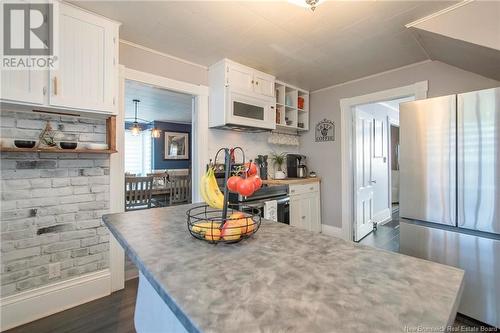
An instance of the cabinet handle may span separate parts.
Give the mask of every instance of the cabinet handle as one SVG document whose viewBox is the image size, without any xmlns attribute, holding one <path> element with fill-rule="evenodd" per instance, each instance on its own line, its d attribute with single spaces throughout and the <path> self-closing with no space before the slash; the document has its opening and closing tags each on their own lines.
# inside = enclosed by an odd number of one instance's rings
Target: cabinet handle
<svg viewBox="0 0 500 333">
<path fill-rule="evenodd" d="M 44 86 L 42 90 L 43 94 L 43 96 L 45 96 L 47 92 L 47 88 Z"/>
<path fill-rule="evenodd" d="M 295 193 L 295 190 L 292 190 L 289 192 L 294 193 Z"/>
<path fill-rule="evenodd" d="M 257 86 L 259 82 L 257 81 L 255 81 L 255 83 Z"/>
<path fill-rule="evenodd" d="M 254 80 L 252 80 L 251 83 L 254 84 Z"/>
<path fill-rule="evenodd" d="M 313 189 L 314 191 L 314 187 L 310 187 L 311 192 Z"/>
<path fill-rule="evenodd" d="M 305 219 L 307 217 L 305 216 L 301 216 L 301 219 Z"/>
<path fill-rule="evenodd" d="M 53 91 L 54 95 L 57 95 L 58 93 L 58 84 L 57 77 L 54 77 L 53 82 Z"/>
</svg>

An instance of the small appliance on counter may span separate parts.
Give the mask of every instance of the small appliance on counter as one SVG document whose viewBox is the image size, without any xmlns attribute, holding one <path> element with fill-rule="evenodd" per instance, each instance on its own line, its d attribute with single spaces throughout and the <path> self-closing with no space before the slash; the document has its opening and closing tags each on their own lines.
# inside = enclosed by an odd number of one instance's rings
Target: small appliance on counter
<svg viewBox="0 0 500 333">
<path fill-rule="evenodd" d="M 258 155 L 258 156 L 255 160 L 255 162 L 257 165 L 259 169 L 259 174 L 261 179 L 266 180 L 267 180 L 268 170 L 268 155 Z"/>
<path fill-rule="evenodd" d="M 286 158 L 287 168 L 287 172 L 288 178 L 307 178 L 308 174 L 308 172 L 306 164 L 306 156 L 297 154 L 287 154 Z"/>
</svg>

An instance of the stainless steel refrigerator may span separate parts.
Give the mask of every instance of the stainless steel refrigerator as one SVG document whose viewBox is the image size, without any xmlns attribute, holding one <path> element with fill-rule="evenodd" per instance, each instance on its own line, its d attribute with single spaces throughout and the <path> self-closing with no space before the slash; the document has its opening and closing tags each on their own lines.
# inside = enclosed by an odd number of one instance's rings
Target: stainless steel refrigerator
<svg viewBox="0 0 500 333">
<path fill-rule="evenodd" d="M 402 253 L 458 267 L 465 270 L 464 288 L 458 312 L 493 326 L 500 327 L 500 88 L 491 89 L 404 103 L 400 105 L 400 215 L 402 219 L 400 225 L 400 249 Z"/>
</svg>

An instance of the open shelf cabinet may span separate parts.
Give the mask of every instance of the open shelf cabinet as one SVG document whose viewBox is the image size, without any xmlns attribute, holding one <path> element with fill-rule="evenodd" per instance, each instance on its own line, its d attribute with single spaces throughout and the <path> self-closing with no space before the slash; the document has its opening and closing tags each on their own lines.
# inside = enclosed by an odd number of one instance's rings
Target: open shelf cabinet
<svg viewBox="0 0 500 333">
<path fill-rule="evenodd" d="M 309 92 L 305 90 L 298 88 L 280 81 L 275 81 L 276 101 L 276 125 L 277 129 L 281 128 L 290 130 L 305 131 L 309 131 Z"/>
</svg>

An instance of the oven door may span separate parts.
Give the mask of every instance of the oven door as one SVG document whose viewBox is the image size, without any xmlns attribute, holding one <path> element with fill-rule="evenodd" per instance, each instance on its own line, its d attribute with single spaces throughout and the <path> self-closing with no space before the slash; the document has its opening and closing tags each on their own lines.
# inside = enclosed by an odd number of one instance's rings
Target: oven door
<svg viewBox="0 0 500 333">
<path fill-rule="evenodd" d="M 257 208 L 260 210 L 260 214 L 264 219 L 265 202 L 270 201 L 276 200 L 277 204 L 277 222 L 288 224 L 290 224 L 290 219 L 289 200 L 290 200 L 288 196 L 284 197 L 281 197 L 270 199 L 271 198 L 253 201 L 243 202 L 240 204 L 252 208 Z M 241 207 L 240 210 L 244 212 L 250 210 L 244 208 L 246 207 Z"/>
<path fill-rule="evenodd" d="M 229 113 L 227 123 L 232 125 L 236 125 L 266 129 L 275 129 L 274 114 L 275 116 L 273 101 L 266 98 L 257 98 L 233 92 L 229 95 L 228 106 Z"/>
</svg>

